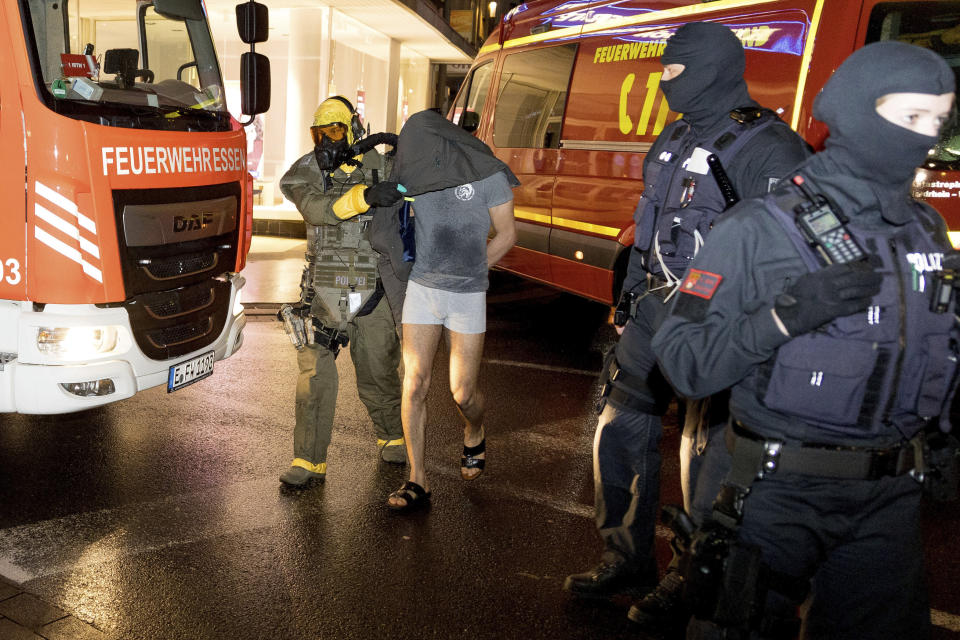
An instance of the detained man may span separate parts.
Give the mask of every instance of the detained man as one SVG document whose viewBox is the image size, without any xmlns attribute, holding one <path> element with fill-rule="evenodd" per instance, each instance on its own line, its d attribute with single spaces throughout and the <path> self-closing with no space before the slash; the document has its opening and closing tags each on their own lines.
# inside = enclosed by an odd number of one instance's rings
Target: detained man
<svg viewBox="0 0 960 640">
<path fill-rule="evenodd" d="M 446 340 L 449 352 L 450 390 L 464 422 L 464 442 L 459 469 L 463 480 L 475 480 L 483 471 L 485 463 L 484 400 L 478 385 L 485 330 L 487 271 L 516 243 L 512 188 L 520 183 L 506 165 L 496 158 L 485 144 L 435 112 L 425 111 L 412 115 L 398 137 L 395 177 L 412 200 L 416 253 L 407 288 L 402 317 L 404 375 L 401 412 L 409 465 L 409 480 L 389 496 L 387 506 L 398 511 L 407 511 L 427 505 L 431 494 L 424 466 L 426 412 L 425 399 L 430 386 L 435 353 L 442 337 Z"/>
</svg>

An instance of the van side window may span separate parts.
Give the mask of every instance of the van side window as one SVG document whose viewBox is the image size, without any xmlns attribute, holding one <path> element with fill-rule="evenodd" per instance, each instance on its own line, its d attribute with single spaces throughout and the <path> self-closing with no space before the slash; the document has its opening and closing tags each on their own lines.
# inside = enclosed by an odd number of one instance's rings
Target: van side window
<svg viewBox="0 0 960 640">
<path fill-rule="evenodd" d="M 561 128 L 570 78 L 577 44 L 567 44 L 507 55 L 501 71 L 494 119 L 493 141 L 496 147 L 525 148 L 559 148 Z"/>
<path fill-rule="evenodd" d="M 460 125 L 463 112 L 472 112 L 480 115 L 489 90 L 490 80 L 494 66 L 491 61 L 473 69 L 471 74 L 464 82 L 463 88 L 459 93 L 452 112 L 452 122 Z"/>
<path fill-rule="evenodd" d="M 928 48 L 940 54 L 951 67 L 960 85 L 960 2 L 929 2 L 887 2 L 878 4 L 871 10 L 865 44 L 877 41 L 896 40 Z M 931 153 L 925 167 L 938 170 L 960 170 L 960 119 L 955 108 L 953 117 L 942 127 L 940 140 Z"/>
</svg>

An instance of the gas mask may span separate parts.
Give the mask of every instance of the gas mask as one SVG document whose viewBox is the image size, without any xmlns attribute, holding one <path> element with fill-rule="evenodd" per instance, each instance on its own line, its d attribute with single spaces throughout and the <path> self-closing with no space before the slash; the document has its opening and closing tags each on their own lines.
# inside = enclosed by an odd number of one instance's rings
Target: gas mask
<svg viewBox="0 0 960 640">
<path fill-rule="evenodd" d="M 330 171 L 335 169 L 346 161 L 351 158 L 351 154 L 347 136 L 347 125 L 338 122 L 328 124 L 311 126 L 311 134 L 315 144 L 314 151 L 320 169 Z"/>
</svg>

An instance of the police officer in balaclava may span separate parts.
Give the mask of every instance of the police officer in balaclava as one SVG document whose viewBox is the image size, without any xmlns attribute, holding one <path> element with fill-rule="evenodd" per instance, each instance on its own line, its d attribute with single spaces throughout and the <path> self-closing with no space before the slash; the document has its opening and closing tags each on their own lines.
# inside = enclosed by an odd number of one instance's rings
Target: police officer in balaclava
<svg viewBox="0 0 960 640">
<path fill-rule="evenodd" d="M 661 59 L 664 69 L 660 86 L 672 110 L 684 116 L 666 127 L 653 144 L 644 161 L 644 191 L 634 214 L 636 232 L 619 306 L 622 333 L 601 374 L 605 383 L 594 447 L 595 519 L 605 547 L 599 565 L 584 573 L 568 576 L 564 588 L 576 597 L 605 597 L 620 593 L 646 593 L 657 584 L 654 536 L 659 500 L 661 417 L 674 394 L 657 366 L 649 343 L 686 268 L 710 232 L 713 222 L 729 204 L 729 193 L 745 198 L 761 195 L 808 155 L 805 143 L 773 113 L 751 99 L 744 78 L 745 56 L 742 44 L 730 29 L 719 23 L 694 22 L 681 26 L 669 40 Z M 671 571 L 647 601 L 631 608 L 630 618 L 647 626 L 685 623 L 685 616 L 675 608 L 680 584 Z M 685 450 L 697 462 L 707 450 L 710 425 L 722 425 L 726 418 L 700 404 L 691 410 Z M 684 488 L 689 509 L 696 478 L 686 478 Z M 712 154 L 723 168 L 715 169 L 706 161 Z M 715 412 L 722 414 L 725 402 L 714 402 Z M 684 462 L 684 470 L 695 473 L 697 465 Z"/>
<path fill-rule="evenodd" d="M 351 103 L 339 95 L 324 100 L 316 109 L 310 130 L 315 147 L 292 165 L 279 182 L 282 194 L 296 206 L 306 222 L 307 240 L 306 263 L 301 282 L 301 301 L 287 310 L 285 325 L 297 325 L 291 336 L 296 345 L 299 371 L 296 394 L 293 460 L 279 477 L 284 488 L 303 489 L 326 479 L 327 451 L 331 439 L 338 388 L 338 376 L 335 361 L 341 347 L 349 344 L 357 379 L 358 394 L 373 422 L 379 455 L 384 461 L 402 465 L 406 459 L 400 414 L 399 340 L 394 318 L 383 290 L 377 266 L 379 254 L 370 246 L 370 224 L 377 207 L 390 207 L 402 197 L 395 182 L 386 180 L 392 167 L 390 160 L 371 147 L 354 158 L 351 150 L 365 133 Z"/>
<path fill-rule="evenodd" d="M 766 595 L 756 580 L 741 582 L 737 596 L 713 592 L 719 600 L 744 606 L 725 610 L 721 626 L 697 620 L 690 625 L 692 637 L 795 637 L 801 626 L 794 613 L 804 598 L 803 638 L 924 638 L 930 633 L 919 525 L 921 482 L 945 479 L 940 460 L 956 460 L 956 441 L 947 444 L 950 399 L 956 388 L 958 330 L 955 304 L 938 296 L 941 266 L 954 260 L 943 219 L 930 207 L 910 197 L 915 168 L 923 163 L 953 105 L 954 74 L 939 54 L 900 42 L 879 42 L 855 51 L 834 73 L 814 103 L 813 116 L 830 126 L 825 148 L 794 170 L 768 197 L 742 203 L 724 216 L 693 263 L 652 345 L 666 374 L 682 394 L 697 398 L 730 387 L 732 466 L 705 529 L 716 539 L 739 540 L 728 554 L 725 570 L 741 577 L 767 575 Z M 703 546 L 693 545 L 688 579 L 704 566 Z M 719 619 L 715 611 L 704 611 L 697 617 Z M 938 494 L 950 487 L 929 484 Z"/>
</svg>

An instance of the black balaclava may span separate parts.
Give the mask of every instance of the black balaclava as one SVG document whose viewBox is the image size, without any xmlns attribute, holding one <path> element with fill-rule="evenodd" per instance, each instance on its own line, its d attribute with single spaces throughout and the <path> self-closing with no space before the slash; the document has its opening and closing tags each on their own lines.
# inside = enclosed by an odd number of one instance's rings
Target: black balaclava
<svg viewBox="0 0 960 640">
<path fill-rule="evenodd" d="M 914 45 L 893 41 L 885 41 L 867 45 L 851 54 L 840 66 L 824 86 L 813 105 L 813 116 L 829 126 L 830 134 L 825 143 L 825 153 L 836 167 L 849 174 L 887 189 L 901 187 L 909 181 L 937 142 L 937 138 L 917 133 L 886 120 L 876 110 L 876 100 L 890 93 L 916 93 L 938 95 L 955 91 L 955 78 L 950 68 L 941 56 L 932 51 Z"/>
<path fill-rule="evenodd" d="M 661 59 L 662 65 L 682 64 L 686 67 L 680 75 L 672 79 L 660 82 L 660 87 L 673 111 L 682 113 L 685 119 L 697 130 L 705 130 L 734 108 L 753 105 L 743 77 L 745 62 L 743 46 L 731 30 L 722 24 L 702 22 L 693 22 L 681 26 L 668 41 Z"/>
<path fill-rule="evenodd" d="M 410 196 L 440 190 L 484 179 L 500 171 L 504 172 L 512 187 L 520 184 L 516 177 L 506 164 L 497 158 L 486 144 L 431 109 L 413 114 L 403 126 L 398 138 L 396 158 L 394 164 L 393 179 L 403 185 Z"/>
</svg>

